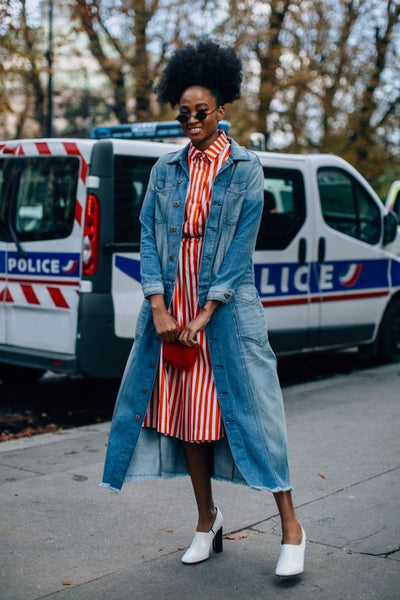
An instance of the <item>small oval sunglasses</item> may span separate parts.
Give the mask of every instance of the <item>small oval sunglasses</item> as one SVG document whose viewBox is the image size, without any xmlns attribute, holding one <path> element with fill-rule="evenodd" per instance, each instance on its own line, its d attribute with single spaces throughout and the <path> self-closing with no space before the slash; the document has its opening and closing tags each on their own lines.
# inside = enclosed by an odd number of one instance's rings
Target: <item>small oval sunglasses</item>
<svg viewBox="0 0 400 600">
<path fill-rule="evenodd" d="M 194 117 L 196 120 L 203 121 L 211 114 L 219 109 L 219 107 L 217 107 L 217 108 L 211 111 L 207 112 L 207 111 L 203 109 L 194 114 L 195 115 L 184 113 L 180 113 L 176 116 L 176 120 L 182 124 L 188 122 L 191 117 Z"/>
</svg>

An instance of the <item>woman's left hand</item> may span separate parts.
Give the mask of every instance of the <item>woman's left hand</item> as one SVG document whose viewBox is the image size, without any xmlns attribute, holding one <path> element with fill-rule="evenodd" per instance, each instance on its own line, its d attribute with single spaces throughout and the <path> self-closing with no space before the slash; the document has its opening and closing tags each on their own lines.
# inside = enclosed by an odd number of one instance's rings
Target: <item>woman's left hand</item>
<svg viewBox="0 0 400 600">
<path fill-rule="evenodd" d="M 207 326 L 214 312 L 220 303 L 219 301 L 209 300 L 201 310 L 199 314 L 182 329 L 178 339 L 181 343 L 187 346 L 192 347 L 197 344 L 197 334 Z"/>
</svg>

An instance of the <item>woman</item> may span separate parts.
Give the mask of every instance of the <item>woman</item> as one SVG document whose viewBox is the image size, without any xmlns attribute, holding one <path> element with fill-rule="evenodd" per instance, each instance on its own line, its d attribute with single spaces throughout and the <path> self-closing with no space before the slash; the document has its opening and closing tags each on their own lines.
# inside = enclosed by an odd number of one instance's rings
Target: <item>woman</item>
<svg viewBox="0 0 400 600">
<path fill-rule="evenodd" d="M 222 514 L 213 501 L 211 478 L 243 483 L 273 492 L 281 517 L 283 538 L 276 574 L 286 576 L 302 573 L 304 567 L 305 533 L 296 518 L 292 502 L 287 460 L 286 425 L 274 354 L 269 346 L 264 313 L 254 282 L 252 258 L 263 205 L 264 177 L 258 158 L 237 144 L 218 129 L 218 122 L 224 115 L 224 105 L 240 97 L 241 63 L 233 49 L 223 48 L 209 40 L 176 51 L 163 73 L 158 88 L 160 102 L 168 102 L 179 110 L 177 118 L 190 141 L 181 151 L 161 157 L 153 169 L 141 214 L 141 277 L 145 299 L 138 319 L 134 345 L 125 370 L 113 418 L 102 485 L 119 490 L 125 480 L 190 474 L 198 509 L 198 523 L 191 546 L 181 560 L 191 564 L 208 559 L 212 544 L 217 552 L 222 550 Z M 179 360 L 190 362 L 179 366 Z"/>
</svg>

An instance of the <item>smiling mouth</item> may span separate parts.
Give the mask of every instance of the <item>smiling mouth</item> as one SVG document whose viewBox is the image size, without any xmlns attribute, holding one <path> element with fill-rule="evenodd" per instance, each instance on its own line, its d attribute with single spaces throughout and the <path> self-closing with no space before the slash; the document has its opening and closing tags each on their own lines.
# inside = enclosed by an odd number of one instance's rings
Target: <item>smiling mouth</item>
<svg viewBox="0 0 400 600">
<path fill-rule="evenodd" d="M 189 133 L 194 134 L 199 133 L 201 131 L 201 127 L 195 126 L 191 126 L 193 127 L 189 127 L 188 130 Z"/>
</svg>

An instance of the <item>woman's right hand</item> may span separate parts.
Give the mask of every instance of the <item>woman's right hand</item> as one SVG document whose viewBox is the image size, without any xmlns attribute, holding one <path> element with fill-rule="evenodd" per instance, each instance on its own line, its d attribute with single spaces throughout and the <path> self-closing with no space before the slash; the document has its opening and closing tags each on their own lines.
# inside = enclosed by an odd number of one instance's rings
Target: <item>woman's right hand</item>
<svg viewBox="0 0 400 600">
<path fill-rule="evenodd" d="M 180 334 L 180 329 L 178 324 L 174 317 L 169 313 L 165 305 L 163 294 L 154 294 L 149 297 L 151 304 L 153 320 L 154 325 L 158 338 L 164 342 L 169 343 L 176 341 Z"/>
</svg>

